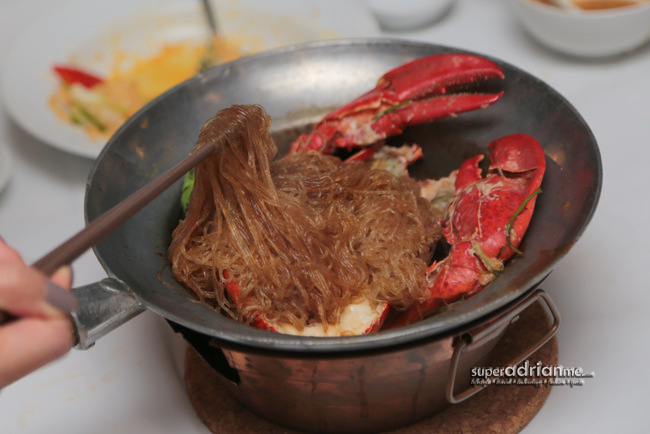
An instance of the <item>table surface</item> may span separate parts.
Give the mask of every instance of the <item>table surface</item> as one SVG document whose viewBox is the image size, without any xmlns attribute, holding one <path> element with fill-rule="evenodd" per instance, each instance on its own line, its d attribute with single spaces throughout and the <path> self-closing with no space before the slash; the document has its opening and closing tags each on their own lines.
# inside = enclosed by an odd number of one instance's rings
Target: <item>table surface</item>
<svg viewBox="0 0 650 434">
<path fill-rule="evenodd" d="M 424 28 L 401 33 L 381 32 L 385 35 L 457 47 L 500 58 L 544 80 L 566 97 L 585 118 L 599 142 L 604 168 L 604 183 L 598 209 L 585 234 L 542 285 L 558 306 L 563 321 L 558 334 L 560 363 L 566 367 L 579 367 L 596 374 L 579 387 L 554 386 L 549 399 L 524 432 L 640 432 L 650 424 L 646 405 L 650 400 L 650 371 L 644 366 L 649 354 L 650 315 L 646 315 L 650 301 L 645 264 L 649 256 L 644 243 L 650 241 L 650 203 L 645 195 L 649 193 L 650 173 L 646 168 L 650 159 L 650 45 L 618 57 L 601 60 L 583 60 L 556 54 L 539 45 L 524 32 L 504 0 L 460 0 L 443 20 Z M 159 316 L 145 312 L 100 340 L 95 347 L 87 351 L 73 351 L 61 359 L 0 391 L 0 433 L 80 432 L 107 433 L 123 432 L 202 433 L 207 431 L 195 415 L 184 390 L 180 357 L 183 345 Z M 4 108 L 0 108 L 0 145 L 8 146 L 14 155 L 13 176 L 8 186 L 0 194 L 0 235 L 19 250 L 30 263 L 82 228 L 84 189 L 93 161 L 59 151 L 30 136 L 9 119 Z M 34 17 L 34 11 L 45 13 L 57 4 L 43 0 L 0 0 L 0 63 L 15 38 Z M 73 263 L 76 286 L 98 281 L 106 275 L 91 251 Z"/>
</svg>

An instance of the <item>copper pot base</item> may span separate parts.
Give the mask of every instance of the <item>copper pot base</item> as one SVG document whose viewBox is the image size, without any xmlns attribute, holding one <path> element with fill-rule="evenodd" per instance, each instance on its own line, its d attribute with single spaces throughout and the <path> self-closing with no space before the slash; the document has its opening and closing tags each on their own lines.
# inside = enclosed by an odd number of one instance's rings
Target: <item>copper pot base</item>
<svg viewBox="0 0 650 434">
<path fill-rule="evenodd" d="M 516 433 L 523 429 L 541 408 L 550 393 L 552 386 L 536 386 L 493 385 L 464 402 L 448 407 L 431 418 L 392 432 L 402 434 L 448 432 L 483 432 L 490 431 L 506 433 Z M 218 375 L 191 347 L 187 350 L 185 362 L 185 381 L 188 394 L 197 414 L 209 430 L 214 433 L 236 433 L 251 432 L 282 433 L 286 434 L 296 432 L 273 424 L 258 417 L 234 401 L 219 385 Z M 523 313 L 516 326 L 509 329 L 494 350 L 490 366 L 503 366 L 500 362 L 506 362 L 518 354 L 546 326 L 544 311 L 530 308 Z M 553 338 L 529 358 L 529 362 L 532 367 L 539 361 L 545 366 L 557 366 L 558 358 L 558 346 L 557 339 Z"/>
</svg>

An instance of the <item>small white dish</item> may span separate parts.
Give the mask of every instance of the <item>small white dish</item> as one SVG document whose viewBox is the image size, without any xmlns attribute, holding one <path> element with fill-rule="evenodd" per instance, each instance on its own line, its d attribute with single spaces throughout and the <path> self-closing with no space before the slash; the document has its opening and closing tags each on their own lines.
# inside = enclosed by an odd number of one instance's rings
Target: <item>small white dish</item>
<svg viewBox="0 0 650 434">
<path fill-rule="evenodd" d="M 581 57 L 605 57 L 624 53 L 636 49 L 650 41 L 650 1 L 641 1 L 636 5 L 608 9 L 584 10 L 577 8 L 565 8 L 549 5 L 537 0 L 510 0 L 516 14 L 527 31 L 542 44 L 561 53 Z"/>
<path fill-rule="evenodd" d="M 17 39 L 5 59 L 1 86 L 7 112 L 24 129 L 47 144 L 64 151 L 93 159 L 97 157 L 106 143 L 105 139 L 91 139 L 79 128 L 57 118 L 47 103 L 58 84 L 52 70 L 54 63 L 67 63 L 73 58 L 76 65 L 100 75 L 108 74 L 115 58 L 115 42 L 126 51 L 149 55 L 156 53 L 165 43 L 181 41 L 206 41 L 208 28 L 199 0 L 73 0 L 62 4 L 55 13 L 40 18 L 31 24 Z M 334 0 L 275 0 L 271 3 L 265 0 L 214 0 L 219 27 L 225 35 L 232 34 L 237 40 L 246 36 L 245 45 L 255 52 L 303 42 L 334 38 L 375 37 L 380 35 L 379 25 L 362 1 Z M 342 3 L 347 12 L 341 16 Z"/>
<path fill-rule="evenodd" d="M 442 17 L 453 5 L 455 0 L 366 0 L 366 3 L 384 29 L 389 30 L 400 31 L 412 29 L 434 22 Z"/>
<path fill-rule="evenodd" d="M 10 149 L 5 145 L 0 145 L 0 192 L 2 192 L 5 187 L 8 183 L 11 176 L 13 158 Z"/>
</svg>

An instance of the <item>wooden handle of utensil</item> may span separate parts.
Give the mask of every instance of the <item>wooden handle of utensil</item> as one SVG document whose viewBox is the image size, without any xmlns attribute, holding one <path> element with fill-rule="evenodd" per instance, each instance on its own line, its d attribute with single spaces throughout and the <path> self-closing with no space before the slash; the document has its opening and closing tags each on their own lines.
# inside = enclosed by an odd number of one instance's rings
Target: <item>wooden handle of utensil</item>
<svg viewBox="0 0 650 434">
<path fill-rule="evenodd" d="M 47 276 L 51 275 L 62 266 L 70 264 L 88 249 L 98 243 L 171 185 L 214 151 L 215 147 L 207 145 L 198 149 L 184 160 L 174 166 L 158 177 L 94 220 L 82 230 L 34 263 L 33 266 Z"/>
</svg>

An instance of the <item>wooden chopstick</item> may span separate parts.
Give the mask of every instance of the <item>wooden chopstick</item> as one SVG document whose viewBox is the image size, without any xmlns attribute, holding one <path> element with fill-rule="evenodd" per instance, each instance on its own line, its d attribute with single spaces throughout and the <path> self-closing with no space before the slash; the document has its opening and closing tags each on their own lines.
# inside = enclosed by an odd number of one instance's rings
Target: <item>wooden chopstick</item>
<svg viewBox="0 0 650 434">
<path fill-rule="evenodd" d="M 70 264 L 88 249 L 101 241 L 116 229 L 200 162 L 214 152 L 216 146 L 206 145 L 196 150 L 185 159 L 166 171 L 161 175 L 138 190 L 94 220 L 83 229 L 40 259 L 31 265 L 47 276 L 51 276 L 60 267 Z"/>
</svg>

